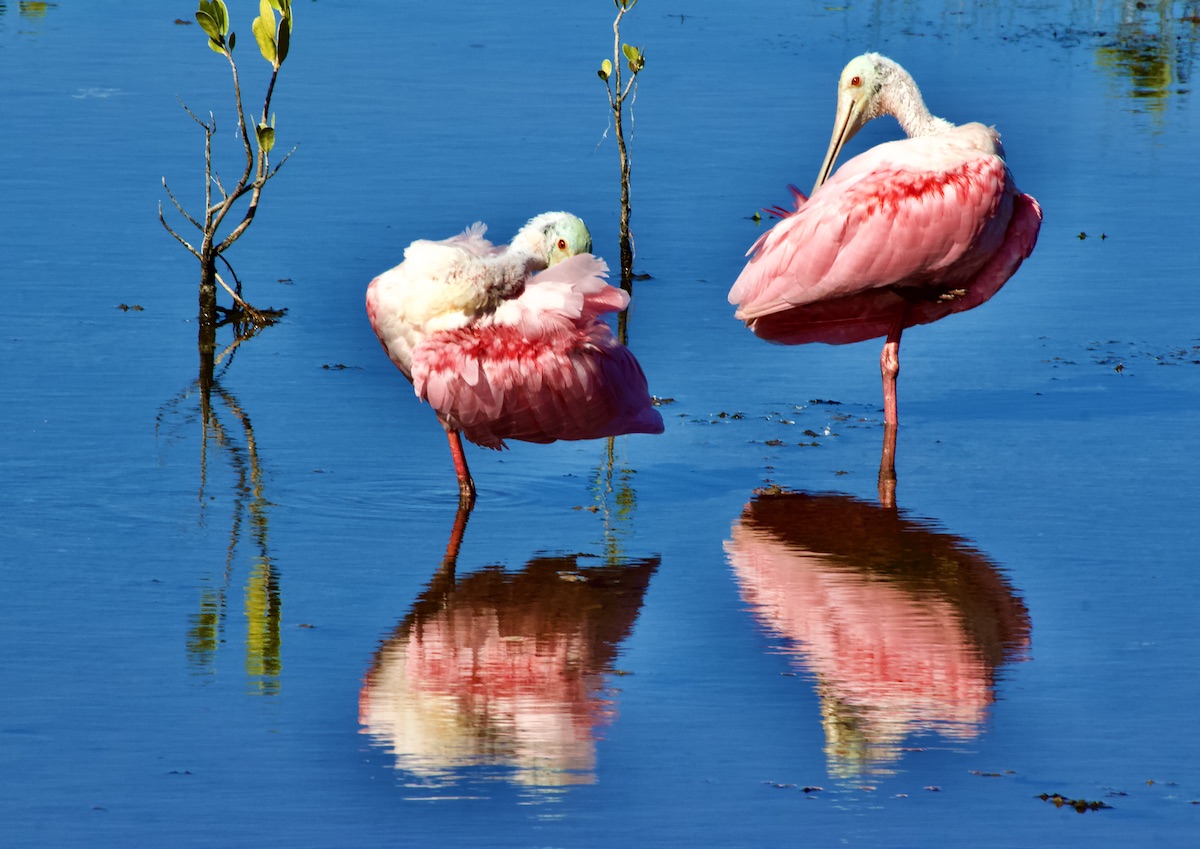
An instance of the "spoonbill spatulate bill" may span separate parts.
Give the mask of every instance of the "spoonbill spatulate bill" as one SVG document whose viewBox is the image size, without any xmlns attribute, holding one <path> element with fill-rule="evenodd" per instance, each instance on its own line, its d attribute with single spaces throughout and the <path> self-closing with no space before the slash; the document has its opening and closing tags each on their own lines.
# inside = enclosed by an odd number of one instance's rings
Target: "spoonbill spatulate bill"
<svg viewBox="0 0 1200 849">
<path fill-rule="evenodd" d="M 850 60 L 839 78 L 835 123 L 829 147 L 810 198 L 795 190 L 797 204 L 747 252 L 750 258 L 728 295 L 736 314 L 759 337 L 778 344 L 845 344 L 881 337 L 887 338 L 880 358 L 886 425 L 898 424 L 896 384 L 902 330 L 984 304 L 1004 285 L 1034 248 L 1042 216 L 1037 200 L 1017 190 L 996 130 L 977 122 L 957 126 L 930 113 L 912 77 L 897 62 L 870 52 Z M 909 138 L 878 145 L 851 159 L 830 176 L 841 149 L 867 122 L 883 115 L 894 115 Z"/>
<path fill-rule="evenodd" d="M 631 352 L 619 343 L 601 316 L 627 308 L 629 295 L 606 282 L 607 265 L 591 254 L 591 237 L 583 221 L 565 212 L 551 212 L 533 217 L 507 246 L 495 246 L 484 237 L 486 227 L 478 222 L 460 234 L 441 241 L 418 240 L 405 249 L 403 262 L 375 278 L 367 287 L 366 308 L 371 325 L 392 362 L 412 383 L 417 396 L 431 405 L 447 434 L 459 484 L 461 504 L 471 505 L 476 491 L 462 447 L 461 436 L 481 446 L 501 450 L 509 439 L 540 443 L 597 438 L 629 433 L 662 433 L 663 422 L 650 397 L 644 372 Z"/>
</svg>

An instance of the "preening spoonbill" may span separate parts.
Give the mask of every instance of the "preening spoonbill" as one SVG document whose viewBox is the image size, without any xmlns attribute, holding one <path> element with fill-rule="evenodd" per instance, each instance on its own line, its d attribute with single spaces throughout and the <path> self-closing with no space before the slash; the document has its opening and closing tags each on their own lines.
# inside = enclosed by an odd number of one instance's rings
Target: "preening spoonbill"
<svg viewBox="0 0 1200 849">
<path fill-rule="evenodd" d="M 631 352 L 618 342 L 600 316 L 626 308 L 630 296 L 605 282 L 607 264 L 590 254 L 591 237 L 583 221 L 567 212 L 551 212 L 531 218 L 508 246 L 495 246 L 483 237 L 487 227 L 478 222 L 462 233 L 441 241 L 417 240 L 404 251 L 404 262 L 376 277 L 368 286 L 365 304 L 370 323 L 391 360 L 413 384 L 416 395 L 432 406 L 447 433 L 460 489 L 460 504 L 471 505 L 476 491 L 463 451 L 460 434 L 480 446 L 502 450 L 506 438 L 539 443 L 604 437 L 627 433 L 662 433 L 664 423 L 652 403 L 643 371 Z"/>
<path fill-rule="evenodd" d="M 830 145 L 810 198 L 796 191 L 796 208 L 753 244 L 748 262 L 728 296 L 740 318 L 760 337 L 779 344 L 829 343 L 842 344 L 887 337 L 880 360 L 886 425 L 898 424 L 896 389 L 901 331 L 982 305 L 1002 287 L 1034 249 L 1042 215 L 1036 199 L 1017 191 L 996 130 L 976 122 L 957 126 L 930 113 L 912 77 L 897 62 L 870 52 L 848 62 L 838 82 L 836 118 Z M 842 146 L 870 120 L 886 114 L 896 118 L 909 138 L 881 144 L 851 159 L 829 177 Z"/>
</svg>

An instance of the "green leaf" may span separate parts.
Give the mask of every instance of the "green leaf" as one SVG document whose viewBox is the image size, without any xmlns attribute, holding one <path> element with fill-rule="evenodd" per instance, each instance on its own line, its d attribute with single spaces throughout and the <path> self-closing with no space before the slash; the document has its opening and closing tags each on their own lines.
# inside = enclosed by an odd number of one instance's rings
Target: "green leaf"
<svg viewBox="0 0 1200 849">
<path fill-rule="evenodd" d="M 293 16 L 291 8 L 291 0 L 278 0 L 280 12 L 283 19 L 286 23 L 290 34 L 293 24 Z M 274 6 L 275 0 L 272 0 Z"/>
<path fill-rule="evenodd" d="M 640 49 L 624 43 L 622 46 L 622 51 L 627 60 L 630 71 L 635 74 L 644 68 L 645 62 L 644 54 Z"/>
<path fill-rule="evenodd" d="M 236 38 L 236 33 L 230 32 L 228 39 L 228 48 L 231 53 L 234 49 Z"/>
<path fill-rule="evenodd" d="M 290 44 L 290 15 L 285 15 L 278 28 L 277 37 L 277 56 L 276 67 L 282 64 L 287 56 Z"/>
<path fill-rule="evenodd" d="M 607 82 L 612 72 L 612 64 L 610 60 L 606 59 L 602 61 L 601 67 L 598 72 L 599 77 L 603 80 Z"/>
<path fill-rule="evenodd" d="M 220 36 L 227 34 L 229 30 L 229 20 L 227 8 L 223 0 L 201 0 L 200 4 L 200 10 L 204 11 L 210 15 L 216 24 Z"/>
<path fill-rule="evenodd" d="M 268 6 L 268 12 L 270 16 L 270 23 L 260 17 L 254 19 L 252 29 L 263 57 L 274 66 L 277 60 L 277 50 L 274 35 L 274 17 Z M 264 6 L 267 0 L 263 0 Z"/>
<path fill-rule="evenodd" d="M 275 19 L 270 0 L 260 0 L 259 16 L 265 20 L 269 21 L 272 25 L 272 29 L 274 31 Z"/>
<path fill-rule="evenodd" d="M 220 28 L 216 20 L 211 13 L 202 8 L 196 12 L 195 18 L 202 29 L 211 39 L 219 40 L 221 36 Z"/>
<path fill-rule="evenodd" d="M 261 123 L 256 126 L 256 135 L 259 147 L 263 150 L 263 152 L 269 154 L 275 143 L 275 133 L 274 128 Z"/>
<path fill-rule="evenodd" d="M 222 43 L 215 39 L 209 38 L 207 44 L 215 52 L 222 55 L 226 55 L 226 50 Z"/>
</svg>

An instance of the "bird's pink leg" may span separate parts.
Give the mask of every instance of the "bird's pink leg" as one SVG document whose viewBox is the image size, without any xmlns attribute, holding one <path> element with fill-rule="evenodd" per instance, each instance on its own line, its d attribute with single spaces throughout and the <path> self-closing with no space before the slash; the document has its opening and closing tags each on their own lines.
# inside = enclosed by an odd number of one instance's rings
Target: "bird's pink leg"
<svg viewBox="0 0 1200 849">
<path fill-rule="evenodd" d="M 884 399 L 885 425 L 894 427 L 898 425 L 897 399 L 897 379 L 899 372 L 899 349 L 904 320 L 907 310 L 906 306 L 900 312 L 891 328 L 886 342 L 881 353 L 880 362 Z"/>
<path fill-rule="evenodd" d="M 459 431 L 453 428 L 443 421 L 442 424 L 446 431 L 453 461 L 460 488 L 460 506 L 469 509 L 473 506 L 476 496 L 476 489 L 467 464 Z"/>
<path fill-rule="evenodd" d="M 885 431 L 878 477 L 878 490 L 880 505 L 886 508 L 894 508 L 897 482 L 897 478 L 895 470 L 895 461 L 897 426 L 885 423 Z"/>
</svg>

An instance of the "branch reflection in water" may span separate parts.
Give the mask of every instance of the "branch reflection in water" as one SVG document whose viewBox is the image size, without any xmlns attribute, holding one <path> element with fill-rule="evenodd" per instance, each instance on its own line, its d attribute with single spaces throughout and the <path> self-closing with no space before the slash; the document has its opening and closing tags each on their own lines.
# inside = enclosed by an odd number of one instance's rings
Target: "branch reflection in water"
<svg viewBox="0 0 1200 849">
<path fill-rule="evenodd" d="M 842 494 L 771 491 L 757 492 L 734 525 L 725 549 L 743 596 L 764 629 L 783 641 L 781 648 L 815 678 L 826 738 L 826 757 L 831 775 L 844 778 L 891 771 L 888 766 L 900 760 L 908 737 L 932 732 L 957 741 L 980 735 L 994 694 L 997 672 L 1003 663 L 1026 659 L 1031 637 L 1028 611 L 992 559 L 930 521 L 911 517 L 891 505 L 879 506 Z"/>
<path fill-rule="evenodd" d="M 229 534 L 223 567 L 217 576 L 204 577 L 198 613 L 190 615 L 186 650 L 194 669 L 214 673 L 219 646 L 225 642 L 227 600 L 243 542 L 252 544 L 251 564 L 244 591 L 244 613 L 246 618 L 245 669 L 253 692 L 270 695 L 280 692 L 280 600 L 279 577 L 269 552 L 269 524 L 262 463 L 249 415 L 233 394 L 221 385 L 239 346 L 260 329 L 248 323 L 228 322 L 234 333 L 234 340 L 218 354 L 215 348 L 216 326 L 200 326 L 200 367 L 198 377 L 159 409 L 156 430 L 172 435 L 195 422 L 198 411 L 201 430 L 198 501 L 199 525 L 207 525 L 209 513 L 220 503 L 210 480 L 210 446 L 228 461 L 232 498 Z M 233 421 L 222 418 L 228 412 Z"/>
<path fill-rule="evenodd" d="M 396 765 L 427 786 L 446 786 L 469 777 L 471 768 L 482 768 L 487 776 L 499 773 L 514 784 L 545 789 L 594 781 L 597 731 L 614 720 L 615 709 L 605 676 L 612 673 L 621 642 L 631 633 L 658 559 L 593 558 L 581 554 L 534 557 L 516 572 L 494 565 L 460 577 L 456 564 L 469 513 L 459 510 L 443 562 L 429 586 L 375 656 L 359 696 L 362 731 L 396 756 Z"/>
<path fill-rule="evenodd" d="M 1142 103 L 1147 111 L 1157 117 L 1163 117 L 1171 94 L 1183 97 L 1189 93 L 1194 62 L 1200 40 L 1200 20 L 1195 3 L 1176 4 L 1173 0 L 1156 0 L 1152 2 L 1131 2 L 1127 0 L 1120 5 L 1120 17 L 1115 30 L 1096 47 L 1097 65 L 1110 76 L 1120 89 L 1129 88 L 1128 95 Z M 1179 11 L 1186 12 L 1181 18 Z"/>
</svg>

